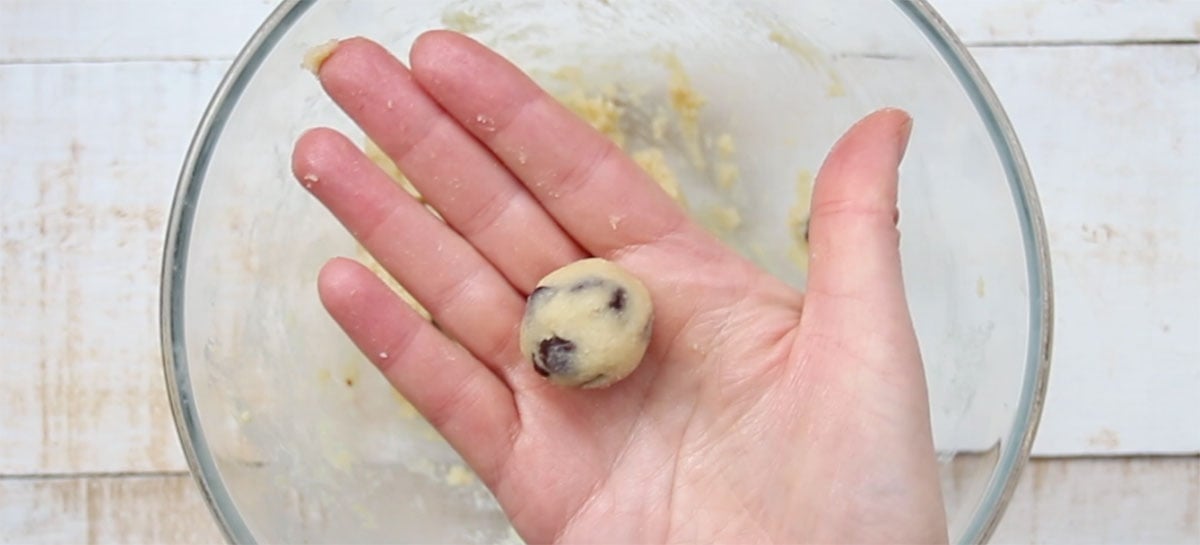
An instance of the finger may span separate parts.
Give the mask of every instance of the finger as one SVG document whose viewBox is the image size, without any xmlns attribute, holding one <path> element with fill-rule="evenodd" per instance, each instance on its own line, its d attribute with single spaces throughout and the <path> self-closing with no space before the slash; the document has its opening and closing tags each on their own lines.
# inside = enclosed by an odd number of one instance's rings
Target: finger
<svg viewBox="0 0 1200 545">
<path fill-rule="evenodd" d="M 517 415 L 512 392 L 481 363 L 423 319 L 366 268 L 349 259 L 333 259 L 321 270 L 318 281 L 319 293 L 323 305 L 363 353 L 377 366 L 387 379 L 447 440 L 486 482 L 494 482 L 500 458 L 496 453 L 507 452 L 513 428 L 517 425 Z"/>
<path fill-rule="evenodd" d="M 539 88 L 533 81 L 505 59 L 463 35 L 445 31 L 431 31 L 418 38 L 411 51 L 412 74 L 439 104 L 491 150 L 521 181 L 554 218 L 587 252 L 606 257 L 621 249 L 679 235 L 701 238 L 701 231 L 691 223 L 683 210 L 635 163 L 612 143 Z"/>
<path fill-rule="evenodd" d="M 864 327 L 911 328 L 905 299 L 900 266 L 897 200 L 898 169 L 911 131 L 911 118 L 902 110 L 886 109 L 871 114 L 851 128 L 831 150 L 818 175 L 813 192 L 809 235 L 810 269 L 806 298 L 806 311 L 815 326 L 833 332 L 856 334 Z"/>
<path fill-rule="evenodd" d="M 314 129 L 303 135 L 296 144 L 293 160 L 294 174 L 342 223 L 363 245 L 430 313 L 435 321 L 476 356 L 501 372 L 520 362 L 516 326 L 524 310 L 524 299 L 473 247 L 430 213 L 374 164 L 346 137 L 330 129 Z"/>
<path fill-rule="evenodd" d="M 584 257 L 582 252 L 513 176 L 488 150 L 447 114 L 417 84 L 406 67 L 381 46 L 362 38 L 342 41 L 333 55 L 320 66 L 320 81 L 333 100 L 391 157 L 423 196 L 455 230 L 472 243 L 511 283 L 524 293 L 531 292 L 540 278 L 566 263 Z"/>
</svg>

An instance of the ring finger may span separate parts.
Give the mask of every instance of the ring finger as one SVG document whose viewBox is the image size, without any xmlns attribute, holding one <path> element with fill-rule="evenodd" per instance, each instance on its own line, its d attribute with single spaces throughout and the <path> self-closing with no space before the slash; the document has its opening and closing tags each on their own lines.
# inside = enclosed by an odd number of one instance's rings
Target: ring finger
<svg viewBox="0 0 1200 545">
<path fill-rule="evenodd" d="M 328 208 L 361 244 L 424 306 L 443 329 L 481 360 L 503 374 L 520 360 L 516 328 L 524 307 L 524 300 L 498 271 L 465 240 L 431 214 L 417 201 L 396 184 L 344 136 L 330 129 L 314 129 L 304 134 L 296 144 L 293 159 L 293 170 L 297 179 Z"/>
</svg>

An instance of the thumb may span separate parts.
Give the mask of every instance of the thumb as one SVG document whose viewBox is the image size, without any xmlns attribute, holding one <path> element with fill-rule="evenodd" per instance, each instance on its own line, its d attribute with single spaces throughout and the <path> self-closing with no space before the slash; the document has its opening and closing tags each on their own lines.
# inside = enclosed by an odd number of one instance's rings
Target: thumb
<svg viewBox="0 0 1200 545">
<path fill-rule="evenodd" d="M 853 126 L 832 148 L 817 177 L 813 192 L 809 225 L 809 244 L 810 270 L 806 293 L 806 312 L 815 323 L 810 324 L 835 338 L 844 339 L 846 335 L 855 336 L 866 328 L 886 339 L 899 340 L 891 334 L 912 330 L 905 299 L 900 268 L 897 199 L 898 167 L 906 149 L 912 126 L 910 115 L 899 109 L 882 109 L 871 114 Z M 912 338 L 910 334 L 898 338 Z"/>
<path fill-rule="evenodd" d="M 856 450 L 888 454 L 858 458 L 862 477 L 858 483 L 860 494 L 878 493 L 882 488 L 904 490 L 905 494 L 886 494 L 879 497 L 885 510 L 908 513 L 901 531 L 909 531 L 907 541 L 946 542 L 945 521 L 930 422 L 928 397 L 920 353 L 904 294 L 900 263 L 897 203 L 898 168 L 906 149 L 913 122 L 907 112 L 885 108 L 866 117 L 847 132 L 830 152 L 817 177 L 812 200 L 810 222 L 810 274 L 800 326 L 826 346 L 851 357 L 824 360 L 850 380 L 829 383 L 853 389 L 854 410 L 842 415 L 859 427 Z"/>
</svg>

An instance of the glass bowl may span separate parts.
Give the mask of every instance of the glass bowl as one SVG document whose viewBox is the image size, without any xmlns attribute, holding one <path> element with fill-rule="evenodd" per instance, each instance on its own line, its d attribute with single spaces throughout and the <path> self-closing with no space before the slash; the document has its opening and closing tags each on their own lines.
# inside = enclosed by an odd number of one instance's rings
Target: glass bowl
<svg viewBox="0 0 1200 545">
<path fill-rule="evenodd" d="M 799 288 L 805 281 L 790 210 L 804 208 L 808 183 L 830 145 L 853 122 L 876 107 L 897 106 L 912 113 L 916 127 L 900 177 L 905 283 L 925 361 L 951 537 L 955 542 L 981 542 L 993 530 L 1028 455 L 1044 397 L 1050 342 L 1051 293 L 1046 238 L 1030 175 L 1010 125 L 981 73 L 944 23 L 924 3 L 904 0 L 771 0 L 703 2 L 600 0 L 291 1 L 277 8 L 237 58 L 203 118 L 182 171 L 169 226 L 162 280 L 162 334 L 168 387 L 186 457 L 220 526 L 233 542 L 497 542 L 518 540 L 493 500 L 447 444 L 384 382 L 326 315 L 316 297 L 315 274 L 326 258 L 361 252 L 330 215 L 290 178 L 291 145 L 304 129 L 321 124 L 360 134 L 323 94 L 311 74 L 299 68 L 304 52 L 331 39 L 355 35 L 371 36 L 403 56 L 421 30 L 450 27 L 468 33 L 506 55 L 567 101 L 601 100 L 624 109 L 635 147 L 656 133 L 694 213 L 726 219 L 716 229 L 736 249 Z M 690 130 L 676 116 L 651 131 L 679 82 L 704 99 L 697 125 Z M 693 152 L 698 149 L 731 165 L 699 168 Z"/>
</svg>

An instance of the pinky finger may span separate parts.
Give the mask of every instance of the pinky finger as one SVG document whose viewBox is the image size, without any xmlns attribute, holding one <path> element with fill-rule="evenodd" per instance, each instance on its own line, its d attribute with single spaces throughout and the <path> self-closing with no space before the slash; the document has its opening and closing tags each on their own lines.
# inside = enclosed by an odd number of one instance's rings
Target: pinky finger
<svg viewBox="0 0 1200 545">
<path fill-rule="evenodd" d="M 326 309 L 362 352 L 377 366 L 387 379 L 449 442 L 486 483 L 494 482 L 496 471 L 503 463 L 498 453 L 508 452 L 518 421 L 512 391 L 489 369 L 418 314 L 387 287 L 374 273 L 353 260 L 338 258 L 327 263 L 320 272 L 318 283 L 320 298 Z"/>
</svg>

